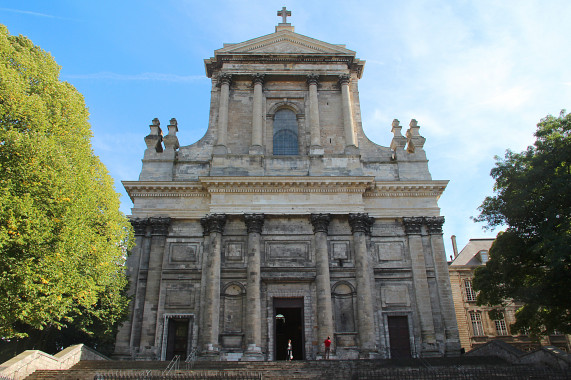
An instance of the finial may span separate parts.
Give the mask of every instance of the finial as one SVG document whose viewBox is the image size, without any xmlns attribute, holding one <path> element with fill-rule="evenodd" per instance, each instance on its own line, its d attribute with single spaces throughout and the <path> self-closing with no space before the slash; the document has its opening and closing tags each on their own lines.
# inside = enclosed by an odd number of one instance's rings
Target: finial
<svg viewBox="0 0 571 380">
<path fill-rule="evenodd" d="M 153 125 L 158 126 L 160 126 L 160 122 L 158 118 L 154 118 L 152 121 Z"/>
<path fill-rule="evenodd" d="M 287 23 L 287 17 L 290 16 L 291 16 L 291 11 L 287 10 L 285 6 L 281 8 L 283 9 L 279 11 L 278 10 L 277 15 L 282 17 L 282 23 L 285 24 Z"/>
</svg>

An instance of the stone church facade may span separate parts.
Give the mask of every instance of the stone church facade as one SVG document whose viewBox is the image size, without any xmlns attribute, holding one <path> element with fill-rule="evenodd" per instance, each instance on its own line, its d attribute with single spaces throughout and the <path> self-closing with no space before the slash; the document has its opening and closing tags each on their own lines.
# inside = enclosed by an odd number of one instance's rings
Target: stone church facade
<svg viewBox="0 0 571 380">
<path fill-rule="evenodd" d="M 362 131 L 358 86 L 365 62 L 357 59 L 353 50 L 297 34 L 284 17 L 274 33 L 237 44 L 226 44 L 205 62 L 207 76 L 212 79 L 209 127 L 203 139 L 189 146 L 179 146 L 176 119 L 172 119 L 164 136 L 158 119 L 151 124 L 139 180 L 122 182 L 134 203 L 131 220 L 137 242 L 127 262 L 132 294 L 131 314 L 117 335 L 115 357 L 143 360 L 168 360 L 179 354 L 183 360 L 192 352 L 208 360 L 284 360 L 288 339 L 292 340 L 294 360 L 322 358 L 324 339 L 332 336 L 332 358 L 375 358 L 458 355 L 460 347 L 442 235 L 443 221 L 437 202 L 448 182 L 431 178 L 417 121 L 412 120 L 404 136 L 398 120 L 392 122 L 393 139 L 389 148 L 372 143 Z"/>
</svg>

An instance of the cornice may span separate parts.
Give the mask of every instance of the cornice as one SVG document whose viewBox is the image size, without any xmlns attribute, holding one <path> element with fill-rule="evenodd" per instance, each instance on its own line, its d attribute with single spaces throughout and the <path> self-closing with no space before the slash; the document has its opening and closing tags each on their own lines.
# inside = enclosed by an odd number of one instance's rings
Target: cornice
<svg viewBox="0 0 571 380">
<path fill-rule="evenodd" d="M 379 181 L 375 182 L 373 187 L 362 196 L 372 198 L 379 197 L 435 197 L 439 198 L 441 196 L 449 182 L 448 180 L 438 180 L 436 181 Z"/>
<path fill-rule="evenodd" d="M 290 176 L 258 176 L 252 177 L 216 176 L 211 177 L 199 177 L 198 181 L 121 181 L 132 200 L 137 197 L 207 197 L 214 193 L 353 193 L 360 194 L 367 198 L 400 197 L 440 197 L 449 181 L 376 181 L 370 176 L 327 177 L 323 176 L 308 177 Z"/>
<path fill-rule="evenodd" d="M 201 183 L 194 181 L 186 181 L 182 182 L 174 181 L 121 181 L 132 201 L 137 197 L 205 197 L 209 195 L 204 189 Z"/>
<path fill-rule="evenodd" d="M 199 180 L 210 193 L 364 193 L 373 183 L 373 177 L 305 177 L 266 176 L 262 177 L 200 177 Z"/>
</svg>

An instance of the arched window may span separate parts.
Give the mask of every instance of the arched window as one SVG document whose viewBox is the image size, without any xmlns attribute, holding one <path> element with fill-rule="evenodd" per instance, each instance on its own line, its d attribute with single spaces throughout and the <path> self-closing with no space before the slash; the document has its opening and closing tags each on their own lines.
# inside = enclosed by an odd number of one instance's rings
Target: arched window
<svg viewBox="0 0 571 380">
<path fill-rule="evenodd" d="M 276 112 L 274 117 L 273 138 L 273 155 L 298 155 L 298 126 L 295 113 L 288 109 L 283 109 Z"/>
</svg>

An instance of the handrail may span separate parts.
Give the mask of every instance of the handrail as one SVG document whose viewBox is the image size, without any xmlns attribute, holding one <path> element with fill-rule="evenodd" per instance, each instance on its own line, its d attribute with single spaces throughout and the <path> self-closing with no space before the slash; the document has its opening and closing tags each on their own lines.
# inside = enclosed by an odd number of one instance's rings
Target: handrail
<svg viewBox="0 0 571 380">
<path fill-rule="evenodd" d="M 192 369 L 195 362 L 197 358 L 197 352 L 196 348 L 193 348 L 189 353 L 185 361 L 187 369 Z"/>
<path fill-rule="evenodd" d="M 162 373 L 163 376 L 170 374 L 170 373 L 174 368 L 174 370 L 178 370 L 179 369 L 180 355 L 175 355 L 166 368 Z"/>
</svg>

